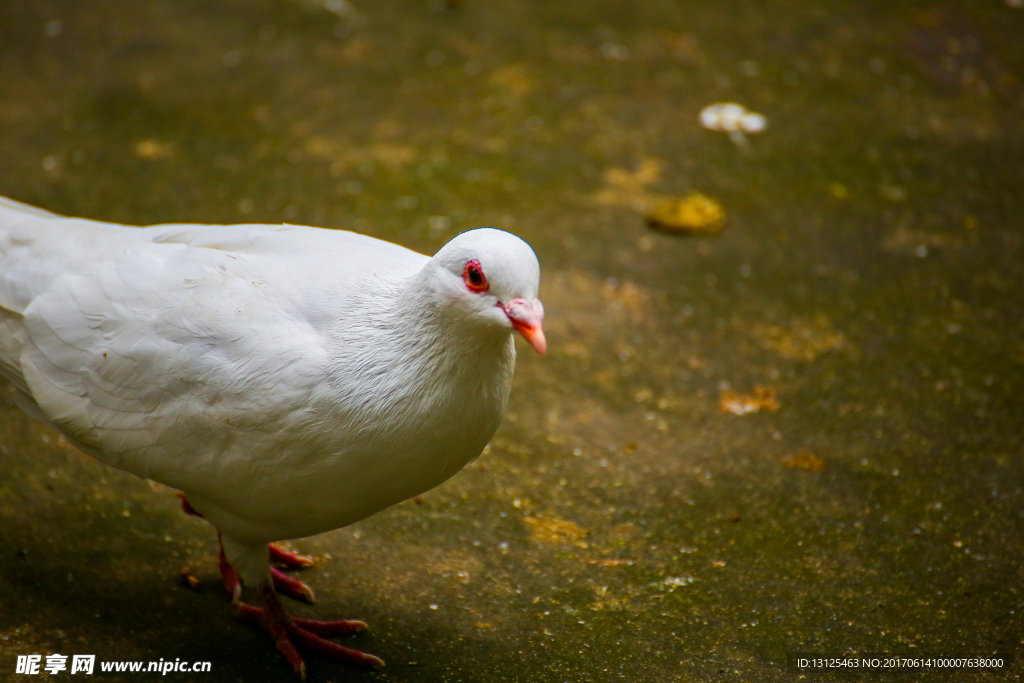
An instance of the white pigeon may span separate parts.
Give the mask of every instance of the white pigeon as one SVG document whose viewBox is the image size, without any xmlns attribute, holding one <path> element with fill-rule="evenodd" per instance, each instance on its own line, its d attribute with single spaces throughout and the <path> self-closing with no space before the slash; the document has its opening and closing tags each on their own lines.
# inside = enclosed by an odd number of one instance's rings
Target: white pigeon
<svg viewBox="0 0 1024 683">
<path fill-rule="evenodd" d="M 508 399 L 515 361 L 514 329 L 544 355 L 543 308 L 537 297 L 540 265 L 530 245 L 510 233 L 485 227 L 458 235 L 431 258 L 384 241 L 345 231 L 286 225 L 164 225 L 141 228 L 63 217 L 0 197 L 0 374 L 15 384 L 17 402 L 28 414 L 61 432 L 79 449 L 110 465 L 182 491 L 184 510 L 207 518 L 222 538 L 221 568 L 242 616 L 263 622 L 296 672 L 305 677 L 305 664 L 293 644 L 363 665 L 383 665 L 379 659 L 321 638 L 366 628 L 360 621 L 313 621 L 288 617 L 274 589 L 298 598 L 313 596 L 303 584 L 269 567 L 268 558 L 292 568 L 309 562 L 272 543 L 344 527 L 443 483 L 478 455 L 497 429 Z M 263 610 L 239 603 L 240 580 L 257 591 Z"/>
</svg>

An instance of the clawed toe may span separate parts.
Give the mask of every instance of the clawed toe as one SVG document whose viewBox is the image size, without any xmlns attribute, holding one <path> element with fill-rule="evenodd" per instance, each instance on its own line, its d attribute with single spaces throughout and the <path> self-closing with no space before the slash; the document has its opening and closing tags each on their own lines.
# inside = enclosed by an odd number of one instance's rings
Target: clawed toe
<svg viewBox="0 0 1024 683">
<path fill-rule="evenodd" d="M 373 668 L 385 667 L 384 661 L 373 655 L 345 647 L 331 641 L 325 640 L 312 632 L 293 624 L 288 629 L 288 633 L 295 642 L 305 648 L 326 656 L 355 665 Z"/>
<path fill-rule="evenodd" d="M 311 588 L 304 583 L 285 574 L 276 568 L 270 567 L 271 574 L 274 586 L 277 592 L 293 599 L 306 602 L 312 605 L 315 601 L 315 597 Z"/>
<path fill-rule="evenodd" d="M 319 636 L 342 636 L 351 635 L 367 629 L 367 624 L 360 620 L 330 620 L 326 621 L 306 619 L 297 617 L 288 617 L 291 624 L 298 628 Z M 239 616 L 247 620 L 263 622 L 265 613 L 263 609 L 239 602 L 237 606 Z"/>
<path fill-rule="evenodd" d="M 360 620 L 331 620 L 325 621 L 304 619 L 295 617 L 291 617 L 293 624 L 298 627 L 311 633 L 321 636 L 341 636 L 354 634 L 367 629 L 367 624 Z"/>
<path fill-rule="evenodd" d="M 277 564 L 288 569 L 299 569 L 308 567 L 315 564 L 315 560 L 311 557 L 305 556 L 284 548 L 276 543 L 269 543 L 269 555 L 271 563 Z"/>
<path fill-rule="evenodd" d="M 268 586 L 260 590 L 260 596 L 266 607 L 262 609 L 242 603 L 238 603 L 238 613 L 241 618 L 262 623 L 270 632 L 278 648 L 301 677 L 305 680 L 305 664 L 295 645 L 331 658 L 359 666 L 375 668 L 384 666 L 384 662 L 378 657 L 337 644 L 322 637 L 350 635 L 366 629 L 366 624 L 358 620 L 321 621 L 290 617 L 284 610 L 275 591 Z"/>
</svg>

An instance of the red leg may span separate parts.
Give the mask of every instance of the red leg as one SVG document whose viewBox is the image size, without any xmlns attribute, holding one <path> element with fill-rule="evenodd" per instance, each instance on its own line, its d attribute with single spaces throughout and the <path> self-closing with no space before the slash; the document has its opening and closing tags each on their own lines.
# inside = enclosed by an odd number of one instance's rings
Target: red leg
<svg viewBox="0 0 1024 683">
<path fill-rule="evenodd" d="M 319 654 L 360 666 L 377 667 L 384 666 L 384 662 L 375 656 L 348 648 L 324 639 L 320 635 L 343 635 L 363 630 L 366 625 L 360 621 L 319 621 L 291 618 L 285 611 L 276 592 L 269 585 L 259 588 L 259 598 L 264 605 L 263 609 L 241 604 L 238 607 L 240 617 L 260 621 L 266 626 L 277 646 L 296 672 L 305 680 L 305 663 L 297 651 L 292 641 Z"/>
<path fill-rule="evenodd" d="M 232 598 L 232 602 L 237 602 L 240 600 L 242 591 L 242 583 L 240 577 L 234 569 L 228 562 L 221 541 L 221 535 L 218 531 L 218 542 L 220 546 L 218 561 L 218 565 L 225 588 Z M 184 493 L 179 492 L 174 495 L 180 499 L 183 511 L 189 515 L 204 518 L 204 516 L 192 507 Z"/>
<path fill-rule="evenodd" d="M 272 575 L 276 589 L 286 596 L 312 604 L 315 600 L 313 590 L 302 582 L 286 575 L 271 567 Z M 242 592 L 242 583 L 240 577 L 227 560 L 221 544 L 218 561 L 219 569 L 222 575 L 224 587 L 231 596 L 233 602 L 239 602 Z M 288 568 L 303 568 L 311 565 L 315 562 L 310 558 L 285 549 L 271 542 L 269 546 L 269 559 Z M 183 512 L 203 519 L 203 515 L 193 508 L 184 493 L 175 494 L 181 501 Z M 220 535 L 218 531 L 218 541 L 220 544 Z"/>
<path fill-rule="evenodd" d="M 306 667 L 293 642 L 320 654 L 355 665 L 375 668 L 384 666 L 384 662 L 375 656 L 345 647 L 321 637 L 349 635 L 366 629 L 366 624 L 358 620 L 341 620 L 323 621 L 293 618 L 286 613 L 275 588 L 290 597 L 313 603 L 313 591 L 303 583 L 271 567 L 273 586 L 260 586 L 258 593 L 263 609 L 241 603 L 242 582 L 240 576 L 227 560 L 220 535 L 218 531 L 219 554 L 218 563 L 225 587 L 242 618 L 261 622 L 266 626 L 278 649 L 285 657 L 296 673 L 305 681 Z M 314 563 L 312 559 L 298 554 L 271 543 L 268 547 L 269 561 L 294 569 L 310 566 Z M 203 518 L 189 503 L 184 494 L 178 493 L 184 513 Z"/>
<path fill-rule="evenodd" d="M 235 569 L 231 566 L 226 557 L 221 540 L 221 535 L 218 531 L 218 542 L 220 546 L 218 561 L 219 569 L 221 573 L 224 586 L 227 591 L 231 596 L 233 604 L 240 602 L 242 591 L 242 581 Z"/>
<path fill-rule="evenodd" d="M 179 492 L 174 494 L 176 498 L 180 498 L 183 511 L 189 515 L 204 518 L 204 516 L 193 508 L 187 499 L 184 493 Z"/>
</svg>

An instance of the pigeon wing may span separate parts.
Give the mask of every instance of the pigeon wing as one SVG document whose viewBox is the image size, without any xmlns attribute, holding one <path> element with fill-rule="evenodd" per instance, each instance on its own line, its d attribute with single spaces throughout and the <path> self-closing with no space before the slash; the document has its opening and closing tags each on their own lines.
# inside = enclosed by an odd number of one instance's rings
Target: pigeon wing
<svg viewBox="0 0 1024 683">
<path fill-rule="evenodd" d="M 301 417 L 320 378 L 323 356 L 320 334 L 289 305 L 294 298 L 267 283 L 266 260 L 216 248 L 194 248 L 183 244 L 134 241 L 113 251 L 112 255 L 51 281 L 46 290 L 31 301 L 22 314 L 24 331 L 19 363 L 24 385 L 47 418 L 87 451 L 116 467 L 183 488 L 194 486 L 193 477 L 209 471 L 209 462 L 249 448 L 248 457 L 260 454 L 255 442 L 284 430 Z"/>
</svg>

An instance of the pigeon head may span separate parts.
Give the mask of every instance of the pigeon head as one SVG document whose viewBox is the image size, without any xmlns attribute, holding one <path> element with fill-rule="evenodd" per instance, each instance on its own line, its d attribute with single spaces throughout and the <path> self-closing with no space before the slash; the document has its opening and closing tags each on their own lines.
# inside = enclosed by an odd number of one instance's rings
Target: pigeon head
<svg viewBox="0 0 1024 683">
<path fill-rule="evenodd" d="M 537 296 L 540 270 L 537 258 L 533 250 L 525 241 L 510 233 L 492 228 L 480 228 L 460 234 L 445 245 L 433 258 L 439 269 L 441 285 L 451 308 L 461 316 L 468 317 L 475 323 L 492 327 L 518 331 L 537 352 L 543 355 L 546 351 L 546 342 L 542 327 L 544 309 Z"/>
</svg>

